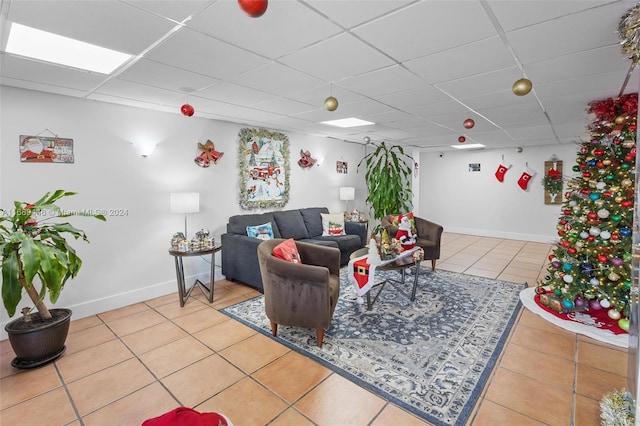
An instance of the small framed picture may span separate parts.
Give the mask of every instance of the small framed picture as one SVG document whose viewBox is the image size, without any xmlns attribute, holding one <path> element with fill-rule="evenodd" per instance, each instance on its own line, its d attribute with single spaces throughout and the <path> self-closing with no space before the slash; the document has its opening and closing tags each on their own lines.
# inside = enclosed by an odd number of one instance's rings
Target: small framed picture
<svg viewBox="0 0 640 426">
<path fill-rule="evenodd" d="M 481 171 L 481 164 L 479 163 L 469 163 L 469 172 L 477 172 Z"/>
<path fill-rule="evenodd" d="M 348 163 L 343 161 L 337 161 L 336 164 L 336 169 L 337 173 L 343 174 L 347 174 L 348 170 Z"/>
<path fill-rule="evenodd" d="M 73 139 L 54 137 L 33 136 L 25 135 L 20 135 L 19 145 L 20 151 L 20 161 L 24 163 L 74 163 Z"/>
</svg>

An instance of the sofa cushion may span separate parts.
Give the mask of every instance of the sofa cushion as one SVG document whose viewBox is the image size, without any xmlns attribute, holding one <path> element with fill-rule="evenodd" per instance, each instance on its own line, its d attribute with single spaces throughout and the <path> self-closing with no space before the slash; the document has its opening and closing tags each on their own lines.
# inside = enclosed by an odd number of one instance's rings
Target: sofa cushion
<svg viewBox="0 0 640 426">
<path fill-rule="evenodd" d="M 250 237 L 259 238 L 257 239 L 266 240 L 273 239 L 274 237 L 273 230 L 271 222 L 269 222 L 264 224 L 255 226 L 247 226 L 246 229 L 247 235 Z"/>
<path fill-rule="evenodd" d="M 291 238 L 290 238 L 275 246 L 272 251 L 273 256 L 284 260 L 293 263 L 302 263 L 295 241 Z"/>
<path fill-rule="evenodd" d="M 329 213 L 325 214 L 321 214 L 323 231 L 321 236 L 341 235 L 345 235 L 344 214 L 342 213 Z"/>
<path fill-rule="evenodd" d="M 314 237 L 322 235 L 322 225 L 321 214 L 330 212 L 326 207 L 314 207 L 312 208 L 306 208 L 300 209 L 306 227 L 308 232 L 309 238 L 314 238 Z"/>
<path fill-rule="evenodd" d="M 309 236 L 301 212 L 298 210 L 289 210 L 285 211 L 278 211 L 272 212 L 280 232 L 280 236 L 285 239 L 292 238 L 296 240 L 308 238 Z"/>
<path fill-rule="evenodd" d="M 266 223 L 271 222 L 274 236 L 274 238 L 280 238 L 281 236 L 272 211 L 267 213 L 259 214 L 250 214 L 238 215 L 230 217 L 227 227 L 227 232 L 242 235 L 248 235 L 246 230 L 247 226 L 258 226 Z"/>
</svg>

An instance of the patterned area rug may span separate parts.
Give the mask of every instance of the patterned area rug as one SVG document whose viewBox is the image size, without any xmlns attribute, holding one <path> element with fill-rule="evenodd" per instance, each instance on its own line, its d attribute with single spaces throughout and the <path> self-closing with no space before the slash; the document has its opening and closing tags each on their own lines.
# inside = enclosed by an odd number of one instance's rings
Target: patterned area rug
<svg viewBox="0 0 640 426">
<path fill-rule="evenodd" d="M 316 330 L 279 326 L 276 340 L 317 361 L 336 372 L 435 425 L 464 425 L 468 419 L 502 348 L 521 306 L 519 298 L 523 285 L 464 274 L 421 268 L 415 302 L 411 302 L 407 296 L 414 278 L 408 273 L 404 289 L 400 284 L 387 284 L 369 312 L 365 304 L 359 304 L 353 287 L 347 280 L 347 267 L 341 270 L 341 294 L 330 328 L 326 331 L 323 348 L 316 347 Z M 224 313 L 271 337 L 270 324 L 264 313 L 263 295 L 222 309 Z M 399 278 L 399 271 L 380 272 L 381 277 Z"/>
</svg>

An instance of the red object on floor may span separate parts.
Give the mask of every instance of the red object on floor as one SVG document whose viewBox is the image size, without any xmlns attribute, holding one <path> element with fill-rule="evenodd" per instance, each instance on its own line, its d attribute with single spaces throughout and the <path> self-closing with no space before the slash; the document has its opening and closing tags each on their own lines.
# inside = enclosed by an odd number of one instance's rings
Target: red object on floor
<svg viewBox="0 0 640 426">
<path fill-rule="evenodd" d="M 158 417 L 146 420 L 142 424 L 142 426 L 232 426 L 231 422 L 223 415 L 214 412 L 202 413 L 187 407 L 179 407 Z"/>
<path fill-rule="evenodd" d="M 534 300 L 539 307 L 561 319 L 585 324 L 589 324 L 600 329 L 607 330 L 617 335 L 623 334 L 627 334 L 629 333 L 618 326 L 618 321 L 610 318 L 607 313 L 609 309 L 594 310 L 590 306 L 588 310 L 580 312 L 570 312 L 568 313 L 558 312 L 546 306 L 540 302 L 540 295 L 535 293 Z M 591 318 L 587 321 L 579 318 L 585 315 L 587 315 Z M 547 291 L 548 294 L 554 292 L 550 291 Z"/>
</svg>

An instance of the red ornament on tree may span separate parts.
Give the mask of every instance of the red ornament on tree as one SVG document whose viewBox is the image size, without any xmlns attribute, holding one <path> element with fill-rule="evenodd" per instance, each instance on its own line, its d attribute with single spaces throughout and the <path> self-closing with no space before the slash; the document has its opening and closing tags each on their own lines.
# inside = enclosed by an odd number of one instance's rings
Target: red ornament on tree
<svg viewBox="0 0 640 426">
<path fill-rule="evenodd" d="M 189 104 L 183 104 L 180 109 L 182 114 L 189 117 L 193 116 L 195 111 L 193 107 Z"/>
<path fill-rule="evenodd" d="M 266 12 L 268 4 L 268 0 L 238 0 L 238 3 L 241 9 L 245 12 L 251 17 L 256 18 L 262 16 Z"/>
<path fill-rule="evenodd" d="M 470 129 L 474 127 L 475 123 L 473 119 L 469 118 L 465 120 L 464 119 L 463 125 L 466 129 Z"/>
<path fill-rule="evenodd" d="M 464 143 L 466 140 L 467 139 L 463 136 L 460 136 L 458 139 L 459 143 Z"/>
</svg>

